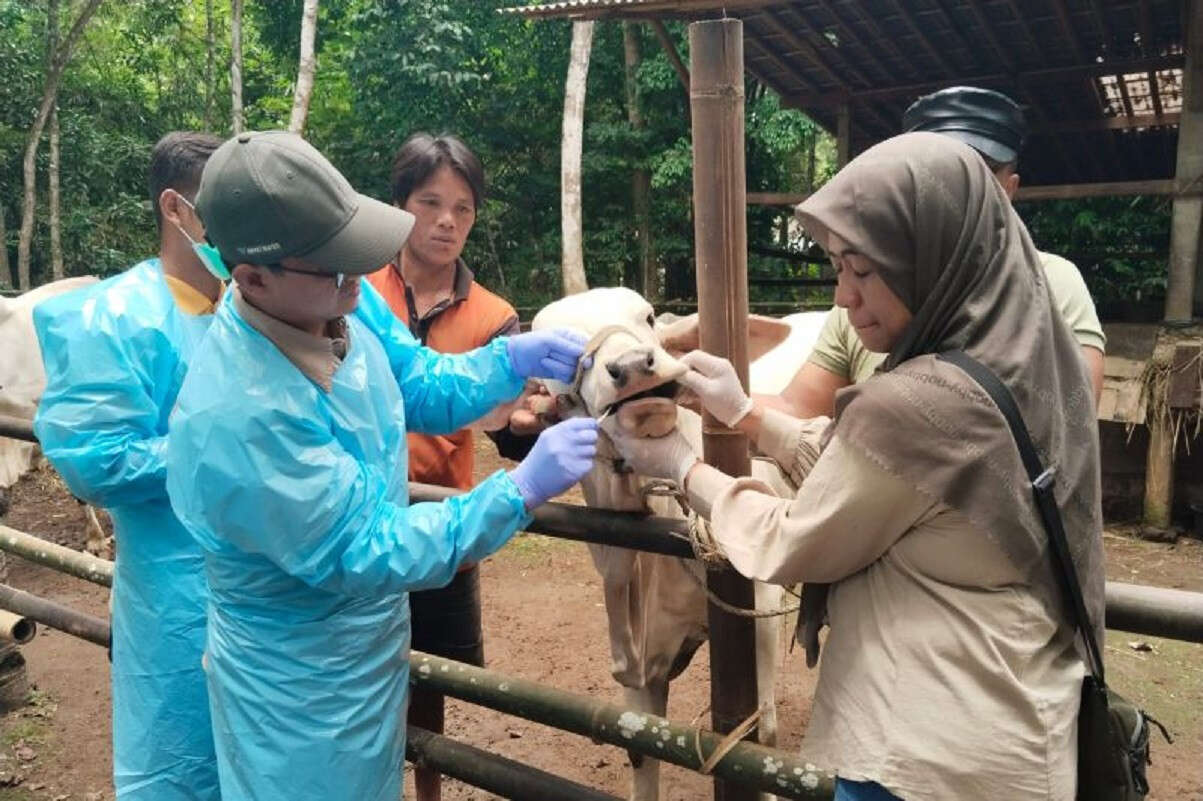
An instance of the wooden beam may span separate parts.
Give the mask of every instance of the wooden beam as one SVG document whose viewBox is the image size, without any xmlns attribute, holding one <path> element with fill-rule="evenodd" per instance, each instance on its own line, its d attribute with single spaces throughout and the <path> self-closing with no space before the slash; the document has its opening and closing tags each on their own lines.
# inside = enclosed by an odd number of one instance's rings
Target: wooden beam
<svg viewBox="0 0 1203 801">
<path fill-rule="evenodd" d="M 1171 238 L 1166 305 L 1166 322 L 1183 322 L 1191 320 L 1196 306 L 1203 307 L 1203 269 L 1198 255 L 1203 247 L 1203 194 L 1175 199 L 1171 217 Z M 1184 46 L 1186 61 L 1183 77 L 1182 116 L 1177 144 L 1176 177 L 1180 184 L 1195 187 L 1203 186 L 1203 0 L 1188 0 L 1184 7 Z"/>
<path fill-rule="evenodd" d="M 700 346 L 709 352 L 730 359 L 745 389 L 748 385 L 747 330 L 748 311 L 744 97 L 743 23 L 735 18 L 692 23 L 689 27 L 692 119 L 694 216 Z M 731 732 L 758 708 L 755 631 L 753 620 L 731 615 L 709 604 L 709 616 L 712 726 L 716 732 Z M 740 476 L 750 473 L 748 438 L 705 413 L 703 420 L 703 448 L 706 461 L 729 475 Z M 729 603 L 746 608 L 755 607 L 753 583 L 731 569 L 707 572 L 707 588 Z M 715 780 L 714 801 L 755 801 L 759 796 L 755 789 Z"/>
<path fill-rule="evenodd" d="M 1036 186 L 1021 186 L 1015 198 L 1017 202 L 1120 196 L 1168 196 L 1180 191 L 1186 196 L 1192 196 L 1192 192 L 1203 196 L 1203 187 L 1192 189 L 1184 186 L 1179 189 L 1173 179 Z M 747 192 L 747 205 L 794 206 L 809 197 L 809 193 L 773 192 Z"/>
<path fill-rule="evenodd" d="M 762 19 L 788 43 L 801 53 L 843 91 L 850 92 L 851 88 L 847 80 L 830 66 L 815 47 L 795 33 L 779 14 L 770 9 L 766 9 L 754 19 Z M 867 106 L 864 110 L 882 127 L 892 132 L 896 125 L 891 125 L 880 116 L 874 108 Z M 856 77 L 864 84 L 870 83 L 858 69 L 853 67 Z M 749 28 L 747 36 L 758 41 L 757 43 L 767 48 L 767 44 L 762 42 Z M 804 19 L 801 26 L 806 30 L 812 30 Z M 745 21 L 745 25 L 754 20 L 750 19 Z"/>
<path fill-rule="evenodd" d="M 917 38 L 919 42 L 936 63 L 946 72 L 952 75 L 956 75 L 964 71 L 957 68 L 943 53 L 940 49 L 936 48 L 922 27 L 918 25 L 913 16 L 899 0 L 890 0 L 891 5 Z"/>
<path fill-rule="evenodd" d="M 825 0 L 819 0 L 819 4 L 837 24 L 836 35 L 841 42 L 846 40 L 861 49 L 883 76 L 891 77 L 895 74 L 894 69 L 890 68 L 878 54 L 878 46 L 868 46 L 855 31 L 855 27 L 844 20 L 838 13 L 837 8 Z M 805 14 L 801 8 L 794 7 L 794 13 L 805 18 L 812 28 L 819 28 L 809 16 Z"/>
<path fill-rule="evenodd" d="M 1009 48 L 1004 45 L 994 31 L 994 27 L 986 17 L 981 7 L 979 0 L 967 0 L 967 5 L 984 37 L 989 44 L 995 55 L 1008 71 L 1014 72 L 1017 66 Z"/>
<path fill-rule="evenodd" d="M 1095 22 L 1099 29 L 1100 37 L 1104 49 L 1109 51 L 1115 43 L 1113 31 L 1107 17 L 1107 13 L 1102 7 L 1100 0 L 1092 0 L 1091 4 L 1091 8 Z"/>
<path fill-rule="evenodd" d="M 912 75 L 921 75 L 920 71 L 895 42 L 893 37 L 887 35 L 877 23 L 875 15 L 866 11 L 863 5 L 857 0 L 851 0 L 851 3 L 858 13 L 860 21 L 868 27 L 872 36 L 873 46 L 882 46 L 892 51 L 900 62 L 904 64 Z M 824 0 L 820 0 L 823 6 L 830 11 L 830 4 Z"/>
<path fill-rule="evenodd" d="M 1026 38 L 1031 45 L 1033 51 L 1040 60 L 1044 62 L 1043 52 L 1039 42 L 1036 38 L 1027 18 L 1027 14 L 1018 7 L 1017 0 L 1007 0 L 1007 4 L 1011 11 L 1013 16 L 1023 32 Z"/>
<path fill-rule="evenodd" d="M 1171 179 L 1118 182 L 1108 182 L 1020 187 L 1015 198 L 1016 202 L 1119 196 L 1138 196 L 1147 195 L 1158 196 L 1173 195 L 1175 191 L 1175 182 Z"/>
<path fill-rule="evenodd" d="M 754 36 L 749 36 L 744 39 L 744 44 L 757 57 L 763 58 L 771 62 L 780 72 L 784 73 L 787 80 L 793 78 L 812 87 L 817 87 L 816 83 L 809 77 L 795 69 L 783 60 L 780 55 L 774 51 Z M 783 84 L 779 81 L 772 80 L 764 73 L 757 71 L 762 79 L 776 90 L 780 95 Z"/>
<path fill-rule="evenodd" d="M 690 89 L 690 79 L 689 72 L 684 64 L 668 31 L 662 20 L 657 18 L 648 21 L 684 89 L 688 96 Z"/>
<path fill-rule="evenodd" d="M 961 29 L 948 7 L 947 0 L 935 0 L 935 6 L 940 16 L 944 19 L 949 30 L 969 55 L 972 60 L 979 68 L 985 66 L 981 57 L 982 48 L 975 46 Z M 969 6 L 974 5 L 970 0 Z"/>
<path fill-rule="evenodd" d="M 1177 112 L 1170 113 L 1142 114 L 1130 116 L 1123 116 L 1053 122 L 1045 123 L 1032 128 L 1033 133 L 1056 133 L 1094 131 L 1112 131 L 1138 128 L 1175 126 L 1180 124 L 1181 114 Z"/>
<path fill-rule="evenodd" d="M 833 108 L 849 99 L 861 103 L 901 97 L 916 96 L 954 85 L 997 86 L 1009 89 L 1017 84 L 1043 85 L 1052 82 L 1072 82 L 1101 75 L 1130 73 L 1181 67 L 1185 60 L 1182 53 L 1112 62 L 1096 62 L 1063 67 L 1050 67 L 1013 73 L 998 73 L 960 76 L 954 79 L 944 79 L 855 91 L 849 97 L 839 93 L 828 93 L 817 95 L 796 95 L 789 98 L 792 105 L 812 108 Z"/>
<path fill-rule="evenodd" d="M 1152 18 L 1150 4 L 1150 0 L 1139 0 L 1138 19 L 1142 51 L 1146 54 L 1154 54 L 1156 51 L 1153 39 Z"/>
<path fill-rule="evenodd" d="M 1073 51 L 1075 62 L 1082 63 L 1087 61 L 1084 49 L 1071 20 L 1064 0 L 1053 0 L 1053 6 L 1062 34 L 1069 43 Z"/>
<path fill-rule="evenodd" d="M 1150 97 L 1154 110 L 1155 115 L 1159 117 L 1164 115 L 1163 105 L 1161 99 L 1159 81 L 1156 71 L 1150 69 L 1146 75 L 1149 86 L 1150 93 Z M 1176 119 L 1181 116 L 1178 114 L 1174 114 Z"/>
<path fill-rule="evenodd" d="M 1129 89 L 1125 74 L 1120 74 L 1116 76 L 1116 83 L 1120 93 L 1125 114 L 1129 117 L 1133 116 L 1134 112 Z"/>
<path fill-rule="evenodd" d="M 499 9 L 499 13 L 516 15 L 528 18 L 560 18 L 577 20 L 600 19 L 618 19 L 643 20 L 650 16 L 697 15 L 701 13 L 750 10 L 781 2 L 778 0 L 693 0 L 687 3 L 680 0 L 645 0 L 637 5 L 626 4 L 616 5 L 570 6 L 559 1 L 527 6 L 517 6 Z"/>
<path fill-rule="evenodd" d="M 836 73 L 825 61 L 814 46 L 804 40 L 782 22 L 778 15 L 771 9 L 765 9 L 758 17 L 763 18 L 765 22 L 791 46 L 801 53 L 804 57 L 814 65 L 832 82 L 846 92 L 850 90 L 850 86 L 843 76 Z"/>
</svg>

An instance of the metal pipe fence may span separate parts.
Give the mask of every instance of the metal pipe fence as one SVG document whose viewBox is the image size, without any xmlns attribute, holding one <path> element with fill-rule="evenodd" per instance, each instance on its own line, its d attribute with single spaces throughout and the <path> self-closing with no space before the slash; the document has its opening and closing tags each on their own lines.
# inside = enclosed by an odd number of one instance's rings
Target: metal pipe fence
<svg viewBox="0 0 1203 801">
<path fill-rule="evenodd" d="M 723 735 L 613 705 L 537 683 L 416 651 L 410 654 L 411 684 L 426 686 L 443 694 L 512 715 L 574 733 L 697 771 L 712 761 L 714 775 L 787 798 L 808 801 L 827 801 L 833 795 L 833 774 L 815 768 L 798 755 L 748 742 L 725 742 Z M 611 795 L 452 740 L 419 730 L 413 743 L 407 746 L 407 756 L 507 798 L 551 800 L 616 801 Z M 106 648 L 110 643 L 110 627 L 107 621 L 0 583 L 0 607 Z"/>
</svg>

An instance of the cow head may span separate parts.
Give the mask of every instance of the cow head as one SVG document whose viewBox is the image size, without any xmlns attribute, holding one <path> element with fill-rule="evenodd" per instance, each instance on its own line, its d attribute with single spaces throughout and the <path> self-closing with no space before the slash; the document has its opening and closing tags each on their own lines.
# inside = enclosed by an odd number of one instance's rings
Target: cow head
<svg viewBox="0 0 1203 801">
<path fill-rule="evenodd" d="M 572 385 L 550 380 L 545 382 L 557 405 L 560 416 L 587 415 L 604 418 L 603 431 L 617 425 L 628 432 L 650 437 L 664 435 L 675 425 L 677 410 L 675 401 L 679 388 L 676 381 L 687 369 L 661 346 L 656 333 L 656 323 L 652 306 L 636 292 L 625 288 L 599 288 L 560 299 L 543 308 L 533 320 L 532 329 L 569 328 L 580 332 L 590 339 L 586 354 L 592 358 L 591 365 L 581 370 Z"/>
</svg>

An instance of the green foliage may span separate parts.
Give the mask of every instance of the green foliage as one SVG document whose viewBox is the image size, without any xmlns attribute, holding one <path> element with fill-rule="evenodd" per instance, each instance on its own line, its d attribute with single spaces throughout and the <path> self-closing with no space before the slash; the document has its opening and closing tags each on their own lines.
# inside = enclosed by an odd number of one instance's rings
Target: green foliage
<svg viewBox="0 0 1203 801">
<path fill-rule="evenodd" d="M 560 137 L 570 26 L 565 21 L 529 21 L 496 12 L 514 0 L 322 0 L 316 42 L 318 68 L 306 134 L 362 191 L 387 200 L 392 155 L 407 135 L 418 130 L 456 133 L 478 152 L 487 169 L 488 195 L 465 254 L 482 281 L 529 308 L 558 294 L 560 254 Z M 158 238 L 144 196 L 148 154 L 156 138 L 173 129 L 230 130 L 230 3 L 214 0 L 212 82 L 206 44 L 205 4 L 199 0 L 106 1 L 90 25 L 60 89 L 64 247 L 69 274 L 111 274 L 155 251 Z M 637 283 L 638 230 L 633 211 L 632 174 L 645 169 L 650 177 L 652 241 L 668 299 L 693 295 L 692 162 L 688 98 L 654 35 L 638 27 L 643 57 L 635 73 L 644 124 L 637 130 L 628 120 L 622 29 L 616 22 L 596 25 L 588 86 L 583 171 L 586 266 L 591 284 Z M 1147 297 L 1163 290 L 1164 263 L 1140 254 L 1166 251 L 1166 203 L 1145 199 L 1033 206 L 1025 211 L 1038 243 L 1077 260 L 1101 300 Z M 14 255 L 22 192 L 21 165 L 28 129 L 40 101 L 45 65 L 45 2 L 0 0 L 0 198 Z M 750 191 L 795 191 L 819 186 L 835 171 L 835 143 L 811 121 L 751 78 L 746 83 L 747 186 Z M 243 98 L 249 129 L 286 126 L 296 74 L 302 0 L 245 4 L 243 27 Z M 807 245 L 783 209 L 752 208 L 748 216 L 749 245 L 796 249 Z M 49 273 L 44 211 L 47 148 L 43 145 L 37 162 L 40 204 L 33 254 L 35 282 Z M 819 277 L 822 268 L 752 253 L 748 271 L 753 275 Z M 807 301 L 816 293 L 753 286 L 751 299 Z M 685 25 L 669 22 L 669 31 L 684 59 L 689 57 Z M 71 4 L 63 4 L 62 29 L 71 25 Z"/>
<path fill-rule="evenodd" d="M 1109 317 L 1115 306 L 1146 302 L 1160 303 L 1165 297 L 1171 205 L 1168 199 L 1152 197 L 1116 197 L 1073 201 L 1050 201 L 1039 203 L 1021 204 L 1018 208 L 1028 225 L 1034 240 L 1041 249 L 1062 255 L 1074 262 L 1082 272 L 1102 313 Z"/>
</svg>

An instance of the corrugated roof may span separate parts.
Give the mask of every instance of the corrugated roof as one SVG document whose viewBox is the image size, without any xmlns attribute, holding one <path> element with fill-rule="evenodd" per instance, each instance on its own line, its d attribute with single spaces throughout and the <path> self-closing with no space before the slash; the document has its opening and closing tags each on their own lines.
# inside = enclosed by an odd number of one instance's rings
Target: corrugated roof
<svg viewBox="0 0 1203 801">
<path fill-rule="evenodd" d="M 1021 168 L 1025 185 L 1166 179 L 1174 174 L 1184 52 L 1183 2 L 1176 0 L 765 0 L 564 0 L 506 9 L 522 16 L 603 19 L 702 18 L 728 14 L 744 20 L 745 68 L 792 105 L 834 131 L 840 105 L 850 104 L 854 152 L 898 132 L 903 110 L 920 95 L 952 85 L 969 84 L 999 89 L 1026 107 L 1033 132 Z"/>
<path fill-rule="evenodd" d="M 528 17 L 560 17 L 597 19 L 611 17 L 636 17 L 661 16 L 666 17 L 689 16 L 711 12 L 733 11 L 779 3 L 781 0 L 561 0 L 560 2 L 540 3 L 501 9 L 501 13 L 513 13 Z"/>
</svg>

